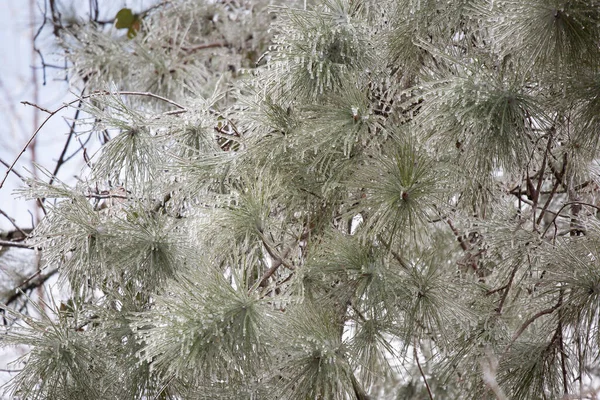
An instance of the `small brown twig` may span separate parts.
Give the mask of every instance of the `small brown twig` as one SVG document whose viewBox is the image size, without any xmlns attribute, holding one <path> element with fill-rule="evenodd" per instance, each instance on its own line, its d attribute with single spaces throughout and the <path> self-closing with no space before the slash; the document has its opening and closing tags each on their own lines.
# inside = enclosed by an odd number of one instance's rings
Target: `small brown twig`
<svg viewBox="0 0 600 400">
<path fill-rule="evenodd" d="M 536 320 L 541 317 L 545 315 L 550 314 L 560 307 L 561 303 L 557 303 L 556 305 L 550 308 L 542 310 L 537 313 L 524 322 L 520 328 L 516 331 L 512 338 L 510 342 L 505 349 L 505 352 L 509 350 L 515 342 L 527 328 L 530 325 Z"/>
<path fill-rule="evenodd" d="M 519 266 L 519 265 L 518 261 L 513 268 L 510 275 L 508 283 L 505 285 L 506 287 L 501 297 L 500 303 L 497 309 L 498 314 L 502 314 L 502 310 L 511 287 L 515 276 Z"/>
<path fill-rule="evenodd" d="M 8 369 L 0 368 L 0 372 L 13 373 L 17 373 L 23 370 L 21 369 Z"/>
<path fill-rule="evenodd" d="M 387 242 L 379 235 L 377 236 L 378 240 L 382 242 L 382 243 L 388 250 L 396 260 L 406 271 L 410 271 L 411 269 L 406 261 L 402 258 L 400 254 L 399 254 L 391 248 L 391 245 Z"/>
<path fill-rule="evenodd" d="M 493 294 L 508 288 L 509 286 L 508 282 L 507 284 L 504 285 L 495 289 L 488 290 L 485 294 L 485 296 L 489 296 Z"/>
<path fill-rule="evenodd" d="M 70 127 L 67 139 L 64 145 L 49 182 L 49 185 L 52 185 L 59 171 L 62 166 L 67 160 L 65 157 L 70 143 L 75 134 L 75 130 L 76 126 L 81 110 L 81 105 L 82 101 L 81 99 L 77 108 Z M 83 95 L 83 92 L 80 94 Z"/>
<path fill-rule="evenodd" d="M 540 224 L 553 198 L 557 191 L 558 187 L 561 183 L 566 170 L 566 162 L 564 162 L 561 171 L 557 174 L 552 167 L 550 163 L 549 164 L 553 173 L 554 173 L 556 181 L 551 190 L 550 194 L 539 215 L 537 220 L 537 224 Z"/>
<path fill-rule="evenodd" d="M 21 229 L 16 223 L 15 219 L 9 216 L 7 213 L 0 209 L 0 214 L 4 216 L 15 228 L 18 231 L 25 237 L 29 236 L 28 235 L 28 234 Z"/>
<path fill-rule="evenodd" d="M 24 182 L 27 180 L 19 173 L 13 169 L 10 171 L 21 180 Z M 0 164 L 1 164 L 10 169 L 11 167 L 11 165 L 5 161 L 1 159 L 0 160 Z"/>
<path fill-rule="evenodd" d="M 31 106 L 37 109 L 47 113 L 49 114 L 53 114 L 53 112 L 47 109 L 36 104 L 32 103 L 28 101 L 21 101 L 21 104 Z"/>
<path fill-rule="evenodd" d="M 111 95 L 128 95 L 149 97 L 169 103 L 182 110 L 187 110 L 185 107 L 172 100 L 166 98 L 149 92 L 122 91 L 120 92 L 98 91 L 99 92 L 94 92 L 64 104 L 53 111 L 51 111 L 47 117 L 40 125 L 31 136 L 25 145 L 15 159 L 6 172 L 4 177 L 0 183 L 0 189 L 3 186 L 8 176 L 15 166 L 18 161 L 35 139 L 39 132 L 52 117 L 62 110 L 72 106 L 74 104 L 88 98 Z M 29 104 L 31 103 L 23 102 Z"/>
<path fill-rule="evenodd" d="M 3 303 L 4 306 L 7 306 L 18 299 L 24 292 L 40 287 L 42 285 L 49 279 L 57 273 L 58 273 L 58 269 L 54 269 L 45 274 L 41 274 L 42 270 L 38 271 L 28 278 L 22 283 L 14 290 L 14 294 L 9 297 L 6 302 Z"/>
<path fill-rule="evenodd" d="M 181 47 L 181 50 L 187 53 L 192 53 L 196 51 L 206 49 L 213 48 L 224 47 L 228 46 L 227 43 L 219 42 L 214 42 L 216 43 L 211 43 L 203 44 L 187 47 Z"/>
<path fill-rule="evenodd" d="M 434 400 L 434 398 L 431 390 L 423 370 L 420 364 L 418 357 L 416 342 L 413 346 L 414 357 L 416 361 L 419 370 L 424 382 L 427 391 L 430 399 Z"/>
<path fill-rule="evenodd" d="M 262 233 L 260 236 L 264 246 L 270 256 L 275 260 L 280 262 L 280 265 L 283 265 L 290 270 L 294 270 L 295 268 L 294 266 L 285 261 L 285 256 L 279 255 L 272 247 L 272 246 L 264 236 Z M 285 254 L 287 255 L 291 249 L 291 247 L 286 250 Z"/>
<path fill-rule="evenodd" d="M 17 242 L 12 241 L 0 240 L 0 247 L 12 247 L 30 249 L 35 249 L 35 247 L 31 245 L 25 243 Z"/>
<path fill-rule="evenodd" d="M 591 207 L 597 209 L 595 210 L 600 210 L 600 206 L 596 206 L 596 205 L 580 201 L 569 201 L 565 203 L 564 203 L 556 213 L 554 213 L 555 215 L 551 222 L 548 225 L 541 236 L 542 237 L 544 237 L 551 225 L 555 223 L 557 217 L 560 216 L 560 212 L 565 208 L 568 206 L 571 206 L 576 204 L 579 205 Z"/>
<path fill-rule="evenodd" d="M 286 249 L 284 253 L 280 256 L 275 253 L 270 247 L 263 237 L 263 243 L 269 254 L 273 259 L 271 267 L 263 274 L 257 283 L 250 289 L 252 290 L 258 287 L 265 287 L 268 280 L 277 270 L 281 265 L 283 265 L 290 270 L 294 270 L 293 266 L 285 263 L 284 260 L 289 254 L 293 246 L 295 246 L 295 243 Z"/>
</svg>

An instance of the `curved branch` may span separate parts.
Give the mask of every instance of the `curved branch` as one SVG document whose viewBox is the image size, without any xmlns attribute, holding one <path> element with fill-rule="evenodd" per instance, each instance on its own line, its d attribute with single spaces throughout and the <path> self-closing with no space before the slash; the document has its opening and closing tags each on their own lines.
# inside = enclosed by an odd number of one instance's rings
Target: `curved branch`
<svg viewBox="0 0 600 400">
<path fill-rule="evenodd" d="M 560 216 L 560 212 L 562 212 L 562 210 L 568 206 L 577 205 L 579 205 L 591 207 L 597 209 L 595 210 L 600 210 L 600 206 L 599 206 L 585 202 L 579 201 L 569 201 L 565 203 L 560 207 L 560 208 L 555 214 L 554 218 L 552 220 L 548 225 L 544 231 L 541 236 L 543 238 L 549 229 L 552 224 L 554 224 L 558 216 Z"/>
<path fill-rule="evenodd" d="M 554 306 L 550 308 L 540 311 L 534 315 L 524 322 L 522 326 L 517 330 L 513 336 L 508 346 L 506 347 L 505 352 L 509 350 L 514 343 L 521 335 L 527 328 L 530 325 L 536 320 L 541 317 L 548 314 L 552 313 L 560 307 L 561 303 L 559 302 Z"/>
<path fill-rule="evenodd" d="M 29 146 L 35 139 L 39 132 L 52 117 L 62 110 L 67 108 L 80 101 L 89 98 L 116 94 L 117 95 L 129 95 L 149 97 L 163 101 L 173 105 L 181 110 L 187 110 L 185 107 L 172 100 L 166 98 L 149 92 L 124 91 L 118 92 L 98 91 L 86 95 L 64 104 L 55 110 L 50 112 L 48 116 L 35 131 L 17 156 L 6 172 L 4 177 L 0 183 L 0 188 L 2 188 L 8 176 L 15 166 L 18 161 L 25 152 Z M 27 102 L 22 102 L 23 104 L 28 105 L 37 106 Z"/>
</svg>

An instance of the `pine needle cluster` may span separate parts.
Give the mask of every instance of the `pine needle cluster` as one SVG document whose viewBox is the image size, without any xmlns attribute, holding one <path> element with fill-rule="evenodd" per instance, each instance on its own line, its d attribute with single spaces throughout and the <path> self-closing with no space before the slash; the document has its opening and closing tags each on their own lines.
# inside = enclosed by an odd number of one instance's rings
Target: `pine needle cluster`
<svg viewBox="0 0 600 400">
<path fill-rule="evenodd" d="M 43 265 L 58 269 L 70 301 L 41 308 L 36 317 L 15 312 L 0 345 L 26 344 L 31 351 L 18 363 L 23 369 L 8 386 L 8 394 L 25 399 L 426 399 L 570 399 L 593 392 L 600 373 L 600 229 L 599 216 L 600 5 L 596 0 L 444 1 L 431 0 L 223 1 L 178 0 L 164 3 L 143 15 L 140 31 L 132 38 L 86 23 L 62 32 L 61 43 L 84 90 L 81 107 L 89 114 L 88 127 L 109 137 L 75 187 L 32 179 L 24 194 L 46 200 L 48 214 L 29 240 L 41 249 Z"/>
</svg>

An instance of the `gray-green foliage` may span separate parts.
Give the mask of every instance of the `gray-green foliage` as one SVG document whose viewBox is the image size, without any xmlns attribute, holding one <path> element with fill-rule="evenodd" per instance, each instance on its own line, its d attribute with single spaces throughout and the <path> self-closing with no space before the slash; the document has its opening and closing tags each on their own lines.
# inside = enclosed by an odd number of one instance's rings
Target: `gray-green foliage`
<svg viewBox="0 0 600 400">
<path fill-rule="evenodd" d="M 176 0 L 145 14 L 140 32 L 132 40 L 85 23 L 63 33 L 62 43 L 78 76 L 86 78 L 86 94 L 108 89 L 83 100 L 95 131 L 109 130 L 112 138 L 93 159 L 78 187 L 31 182 L 30 195 L 50 199 L 47 218 L 37 227 L 32 241 L 42 248 L 43 263 L 57 267 L 72 299 L 36 318 L 14 313 L 4 344 L 28 344 L 32 349 L 9 388 L 16 397 L 38 399 L 421 399 L 426 398 L 549 399 L 586 392 L 597 377 L 600 352 L 600 254 L 599 191 L 600 4 L 597 0 L 446 1 L 430 0 L 226 1 Z"/>
</svg>

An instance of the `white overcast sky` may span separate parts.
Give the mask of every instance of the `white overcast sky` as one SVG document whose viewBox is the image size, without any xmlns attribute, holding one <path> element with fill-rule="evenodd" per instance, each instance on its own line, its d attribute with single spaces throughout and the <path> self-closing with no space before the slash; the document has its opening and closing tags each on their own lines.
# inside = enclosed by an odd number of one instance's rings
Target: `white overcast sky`
<svg viewBox="0 0 600 400">
<path fill-rule="evenodd" d="M 42 21 L 42 12 L 44 8 L 44 0 L 0 0 L 0 160 L 11 164 L 35 129 L 35 112 L 39 123 L 46 117 L 45 113 L 20 103 L 24 101 L 34 102 L 35 97 L 33 73 L 37 72 L 38 104 L 46 109 L 53 110 L 74 97 L 69 90 L 62 71 L 51 69 L 46 69 L 46 85 L 42 85 L 43 81 L 42 70 L 32 68 L 41 66 L 39 57 L 32 58 L 32 24 L 31 11 L 33 6 L 35 17 L 33 29 L 37 31 Z M 65 119 L 73 116 L 74 110 L 70 109 L 53 117 L 37 137 L 37 162 L 49 170 L 53 170 L 67 137 L 69 121 Z M 17 219 L 18 225 L 24 229 L 32 226 L 32 217 L 28 211 L 35 211 L 35 203 L 15 198 L 12 191 L 22 184 L 15 174 L 11 174 L 0 191 L 0 210 Z M 104 12 L 100 19 L 112 19 L 117 11 L 124 7 L 130 7 L 135 11 L 146 9 L 157 0 L 99 0 L 100 10 Z M 37 42 L 43 53 L 47 63 L 64 65 L 64 60 L 53 50 L 51 30 L 46 28 Z M 60 178 L 69 182 L 73 182 L 72 176 L 78 173 L 84 163 L 81 153 L 64 166 L 59 174 Z M 64 15 L 74 8 L 84 18 L 89 8 L 89 0 L 57 0 L 59 4 L 72 5 L 76 7 L 64 7 Z M 20 160 L 15 171 L 29 177 L 31 169 L 31 156 L 28 151 Z M 4 216 L 0 215 L 0 231 L 14 229 Z M 6 168 L 0 162 L 0 180 L 5 176 Z M 78 142 L 71 142 L 69 154 L 77 148 Z"/>
<path fill-rule="evenodd" d="M 75 98 L 64 79 L 64 73 L 49 68 L 46 72 L 46 85 L 42 85 L 43 81 L 42 70 L 32 68 L 40 65 L 40 59 L 32 56 L 32 29 L 37 30 L 41 23 L 45 0 L 0 0 L 0 160 L 11 164 L 36 128 L 36 111 L 39 125 L 46 117 L 44 113 L 30 106 L 23 106 L 22 101 L 35 102 L 35 85 L 33 73 L 37 73 L 38 105 L 53 111 L 65 102 Z M 71 108 L 53 117 L 40 132 L 37 137 L 37 162 L 52 172 L 69 133 L 68 119 L 75 114 Z M 16 219 L 16 223 L 22 228 L 32 228 L 32 214 L 36 214 L 35 203 L 17 198 L 12 192 L 23 183 L 11 173 L 0 191 L 0 210 Z M 107 11 L 100 19 L 111 19 L 122 7 L 129 7 L 136 11 L 145 9 L 158 0 L 99 0 L 100 9 Z M 25 353 L 23 348 L 0 350 L 0 399 L 9 399 L 3 393 L 2 385 L 14 374 L 2 370 L 17 368 L 9 363 Z M 64 65 L 64 58 L 60 57 L 52 46 L 53 38 L 50 29 L 43 32 L 38 43 L 47 63 Z M 14 274 L 15 265 L 6 265 L 0 262 L 0 289 L 16 287 L 22 279 Z M 69 183 L 74 182 L 73 176 L 79 172 L 84 162 L 80 154 L 62 168 L 58 177 Z M 31 166 L 31 156 L 29 151 L 22 156 L 15 170 L 23 176 L 30 176 Z M 58 3 L 73 4 L 82 17 L 89 8 L 89 0 L 57 0 Z M 10 222 L 0 213 L 0 232 L 14 229 Z M 59 301 L 61 296 L 53 279 L 50 291 L 55 301 Z M 7 170 L 0 162 L 0 182 L 4 177 Z M 78 142 L 71 142 L 68 155 L 78 147 Z M 12 259 L 5 254 L 4 261 Z M 31 15 L 32 8 L 35 15 L 33 21 Z M 11 249 L 20 258 L 15 249 Z"/>
</svg>

